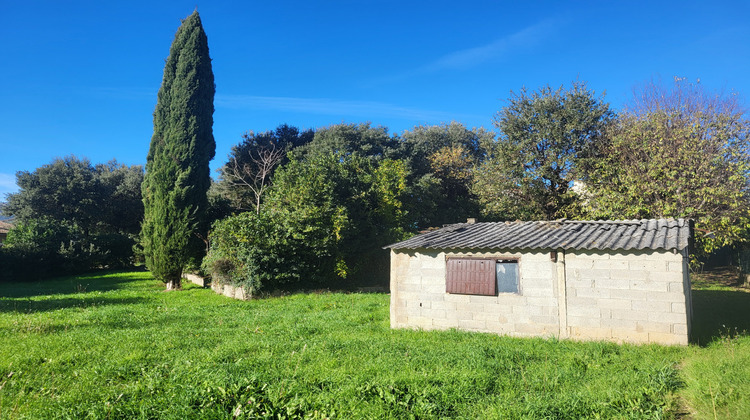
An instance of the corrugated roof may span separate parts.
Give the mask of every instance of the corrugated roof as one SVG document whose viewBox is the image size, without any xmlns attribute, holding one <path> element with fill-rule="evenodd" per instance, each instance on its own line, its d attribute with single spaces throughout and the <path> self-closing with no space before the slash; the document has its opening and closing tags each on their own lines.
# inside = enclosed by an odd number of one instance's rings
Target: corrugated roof
<svg viewBox="0 0 750 420">
<path fill-rule="evenodd" d="M 449 225 L 437 230 L 415 236 L 407 240 L 384 247 L 396 250 L 401 249 L 566 249 L 589 250 L 640 250 L 647 249 L 684 250 L 688 245 L 691 234 L 689 219 L 651 219 L 649 220 L 635 220 L 573 221 L 569 220 L 551 221 L 462 223 Z"/>
</svg>

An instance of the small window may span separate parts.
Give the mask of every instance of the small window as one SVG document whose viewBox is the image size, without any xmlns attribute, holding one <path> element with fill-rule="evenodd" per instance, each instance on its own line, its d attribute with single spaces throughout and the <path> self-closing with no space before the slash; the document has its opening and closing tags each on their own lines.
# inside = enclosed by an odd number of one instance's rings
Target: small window
<svg viewBox="0 0 750 420">
<path fill-rule="evenodd" d="M 453 294 L 465 294 L 494 296 L 500 293 L 519 293 L 519 277 L 518 262 L 514 260 L 504 260 L 476 258 L 449 258 L 447 262 L 446 279 L 446 292 Z"/>
<path fill-rule="evenodd" d="M 519 293 L 519 277 L 518 262 L 514 260 L 498 260 L 495 265 L 497 288 L 498 293 Z"/>
</svg>

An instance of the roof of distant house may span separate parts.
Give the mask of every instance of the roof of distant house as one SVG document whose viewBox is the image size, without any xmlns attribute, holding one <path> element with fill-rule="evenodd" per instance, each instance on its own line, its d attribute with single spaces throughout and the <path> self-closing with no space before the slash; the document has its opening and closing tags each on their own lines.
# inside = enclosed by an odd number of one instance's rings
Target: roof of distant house
<svg viewBox="0 0 750 420">
<path fill-rule="evenodd" d="M 565 249 L 588 250 L 629 250 L 660 249 L 681 251 L 688 246 L 692 233 L 690 219 L 676 219 L 618 220 L 579 221 L 561 219 L 556 221 L 498 222 L 462 223 L 447 225 L 440 229 L 418 235 L 404 241 L 383 247 L 395 250 L 404 249 Z"/>
<path fill-rule="evenodd" d="M 7 220 L 3 221 L 0 221 L 0 233 L 6 233 L 6 234 L 15 226 Z"/>
</svg>

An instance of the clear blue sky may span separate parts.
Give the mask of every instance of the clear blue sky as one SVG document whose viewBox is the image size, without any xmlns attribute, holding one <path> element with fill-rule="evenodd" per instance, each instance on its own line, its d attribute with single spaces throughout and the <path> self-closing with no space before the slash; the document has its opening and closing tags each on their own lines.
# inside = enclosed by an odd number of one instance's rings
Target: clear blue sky
<svg viewBox="0 0 750 420">
<path fill-rule="evenodd" d="M 617 109 L 630 98 L 634 86 L 658 77 L 668 82 L 675 76 L 698 79 L 710 89 L 740 92 L 747 105 L 750 92 L 750 1 L 424 1 L 392 0 L 283 1 L 69 1 L 2 0 L 0 16 L 0 196 L 16 190 L 14 172 L 38 168 L 55 158 L 73 154 L 96 163 L 115 159 L 126 164 L 144 164 L 152 132 L 152 115 L 166 57 L 180 21 L 198 7 L 208 38 L 217 88 L 214 119 L 217 154 L 211 169 L 218 168 L 245 131 L 267 131 L 284 122 L 302 128 L 315 128 L 343 122 L 371 122 L 397 134 L 416 125 L 458 121 L 472 127 L 492 128 L 492 119 L 512 90 L 585 81 Z"/>
</svg>

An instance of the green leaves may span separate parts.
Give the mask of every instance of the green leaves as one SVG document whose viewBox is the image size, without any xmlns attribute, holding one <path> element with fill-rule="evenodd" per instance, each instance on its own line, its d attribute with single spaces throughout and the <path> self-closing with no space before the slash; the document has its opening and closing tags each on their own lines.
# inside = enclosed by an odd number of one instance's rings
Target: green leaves
<svg viewBox="0 0 750 420">
<path fill-rule="evenodd" d="M 175 36 L 164 70 L 164 75 L 154 115 L 154 132 L 151 142 L 142 189 L 145 212 L 141 235 L 147 265 L 156 277 L 167 283 L 178 287 L 182 270 L 192 261 L 199 260 L 205 247 L 201 238 L 207 236 L 207 223 L 205 215 L 208 208 L 207 191 L 210 185 L 209 162 L 215 155 L 215 143 L 212 132 L 215 88 L 206 36 L 197 11 L 183 21 Z"/>
<path fill-rule="evenodd" d="M 561 87 L 555 90 L 548 86 L 530 94 L 523 88 L 519 94 L 513 93 L 509 103 L 496 115 L 495 126 L 501 131 L 497 143 L 489 145 L 489 157 L 477 170 L 473 191 L 478 196 L 485 216 L 498 219 L 553 219 L 575 216 L 577 196 L 570 188 L 587 157 L 594 153 L 598 141 L 613 115 L 603 97 L 598 98 L 581 83 L 575 82 L 570 90 L 565 90 Z"/>
<path fill-rule="evenodd" d="M 750 173 L 750 155 L 747 142 L 750 131 L 750 123 L 743 117 L 741 109 L 731 103 L 735 100 L 727 97 L 722 104 L 721 99 L 678 81 L 671 91 L 663 91 L 659 86 L 650 86 L 628 113 L 623 114 L 601 145 L 599 153 L 589 168 L 586 189 L 590 196 L 586 207 L 591 216 L 601 218 L 630 218 L 677 217 L 690 218 L 696 220 L 698 253 L 705 255 L 720 247 L 747 240 L 750 227 L 750 191 L 748 177 Z"/>
</svg>

